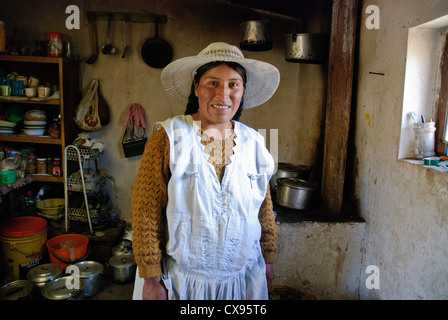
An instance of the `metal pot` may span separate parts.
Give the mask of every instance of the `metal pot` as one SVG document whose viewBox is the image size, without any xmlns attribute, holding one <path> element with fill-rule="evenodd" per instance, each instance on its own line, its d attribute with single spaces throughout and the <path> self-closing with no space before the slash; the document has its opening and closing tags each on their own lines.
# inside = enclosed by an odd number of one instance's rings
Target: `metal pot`
<svg viewBox="0 0 448 320">
<path fill-rule="evenodd" d="M 127 239 L 122 239 L 124 240 L 119 241 L 116 245 L 111 248 L 111 256 L 113 256 L 121 254 L 132 254 L 133 252 L 132 245 L 132 241 L 131 241 Z"/>
<path fill-rule="evenodd" d="M 310 175 L 311 170 L 311 166 L 297 164 L 285 163 L 278 163 L 276 172 L 274 174 L 271 178 L 270 183 L 271 189 L 274 193 L 276 191 L 277 179 L 284 178 L 291 178 L 304 180 L 308 180 Z"/>
<path fill-rule="evenodd" d="M 35 295 L 35 287 L 32 281 L 26 280 L 16 280 L 5 285 L 0 288 L 0 300 L 33 300 Z"/>
<path fill-rule="evenodd" d="M 101 263 L 93 261 L 84 261 L 75 264 L 79 269 L 79 276 L 83 284 L 83 288 L 82 292 L 83 296 L 88 297 L 92 296 L 99 292 L 102 288 L 103 283 L 102 282 L 102 278 L 103 266 Z"/>
<path fill-rule="evenodd" d="M 109 259 L 109 264 L 112 270 L 113 282 L 121 284 L 132 282 L 134 280 L 136 271 L 136 265 L 133 254 L 121 254 L 113 256 Z"/>
<path fill-rule="evenodd" d="M 240 24 L 240 47 L 245 50 L 252 51 L 266 51 L 272 49 L 273 44 L 272 37 L 272 29 L 270 24 L 268 20 L 253 20 L 251 21 L 247 21 Z"/>
<path fill-rule="evenodd" d="M 276 201 L 279 205 L 290 208 L 294 209 L 305 210 L 310 208 L 312 201 L 313 194 L 316 189 L 316 185 L 313 183 L 298 179 L 287 178 L 277 179 L 277 186 Z"/>
<path fill-rule="evenodd" d="M 67 277 L 62 277 L 55 280 L 49 282 L 45 284 L 41 291 L 42 296 L 46 299 L 51 300 L 77 300 L 82 299 L 82 293 L 83 283 L 81 280 L 79 288 L 68 289 L 67 285 L 67 281 L 72 281 L 72 276 L 65 276 Z"/>
<path fill-rule="evenodd" d="M 314 64 L 322 63 L 325 59 L 327 51 L 327 36 L 320 34 L 297 33 L 287 34 L 286 40 L 285 55 L 285 60 L 289 62 L 310 63 L 316 63 Z"/>
<path fill-rule="evenodd" d="M 64 273 L 62 267 L 57 264 L 47 263 L 49 264 L 43 264 L 33 267 L 27 274 L 27 279 L 33 282 L 36 287 L 41 288 L 45 286 L 45 284 L 59 277 Z"/>
</svg>

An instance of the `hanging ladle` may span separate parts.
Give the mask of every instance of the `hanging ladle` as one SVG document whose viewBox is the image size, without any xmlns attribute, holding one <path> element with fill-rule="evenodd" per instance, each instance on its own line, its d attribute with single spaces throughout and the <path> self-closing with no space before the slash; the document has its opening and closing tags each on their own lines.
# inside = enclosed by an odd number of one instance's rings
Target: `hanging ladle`
<svg viewBox="0 0 448 320">
<path fill-rule="evenodd" d="M 111 54 L 115 54 L 119 51 L 117 49 L 113 47 L 110 43 L 110 33 L 112 16 L 110 14 L 109 17 L 107 27 L 106 43 L 103 47 L 102 49 L 102 53 L 106 55 Z"/>
</svg>

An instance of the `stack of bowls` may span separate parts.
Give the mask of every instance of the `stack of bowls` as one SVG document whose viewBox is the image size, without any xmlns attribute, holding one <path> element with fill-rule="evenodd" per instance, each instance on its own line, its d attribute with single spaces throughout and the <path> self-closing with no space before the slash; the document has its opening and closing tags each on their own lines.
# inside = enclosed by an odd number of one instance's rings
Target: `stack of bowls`
<svg viewBox="0 0 448 320">
<path fill-rule="evenodd" d="M 14 130 L 17 124 L 17 123 L 12 122 L 4 120 L 0 120 L 0 134 L 5 134 L 3 133 L 10 134 L 14 133 Z"/>
<path fill-rule="evenodd" d="M 40 136 L 44 135 L 45 129 L 47 123 L 46 119 L 46 115 L 45 111 L 39 110 L 31 110 L 27 112 L 26 113 L 24 119 L 24 125 L 23 132 L 27 135 Z"/>
</svg>

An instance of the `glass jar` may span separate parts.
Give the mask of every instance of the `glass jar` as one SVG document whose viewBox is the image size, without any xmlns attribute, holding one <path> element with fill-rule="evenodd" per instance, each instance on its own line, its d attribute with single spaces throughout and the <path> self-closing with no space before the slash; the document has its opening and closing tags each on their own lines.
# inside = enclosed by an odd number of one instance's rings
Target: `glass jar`
<svg viewBox="0 0 448 320">
<path fill-rule="evenodd" d="M 38 158 L 37 161 L 37 174 L 45 174 L 47 173 L 46 162 L 46 158 Z"/>
<path fill-rule="evenodd" d="M 52 175 L 53 161 L 53 159 L 51 158 L 47 158 L 46 165 L 47 174 Z"/>
<path fill-rule="evenodd" d="M 31 156 L 27 156 L 28 161 L 27 172 L 29 174 L 36 174 L 37 168 L 37 157 L 33 155 L 29 155 Z"/>
</svg>

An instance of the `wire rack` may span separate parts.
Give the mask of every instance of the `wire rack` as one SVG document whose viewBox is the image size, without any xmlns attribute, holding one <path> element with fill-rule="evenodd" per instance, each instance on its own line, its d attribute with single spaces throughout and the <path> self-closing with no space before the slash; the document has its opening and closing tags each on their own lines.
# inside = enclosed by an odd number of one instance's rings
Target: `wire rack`
<svg viewBox="0 0 448 320">
<path fill-rule="evenodd" d="M 86 161 L 95 160 L 100 156 L 102 152 L 101 152 L 97 149 L 78 148 L 81 157 L 81 161 Z M 71 147 L 72 148 L 67 148 L 66 152 L 66 156 L 67 160 L 73 161 L 77 161 L 79 160 L 78 155 L 75 148 Z"/>
</svg>

